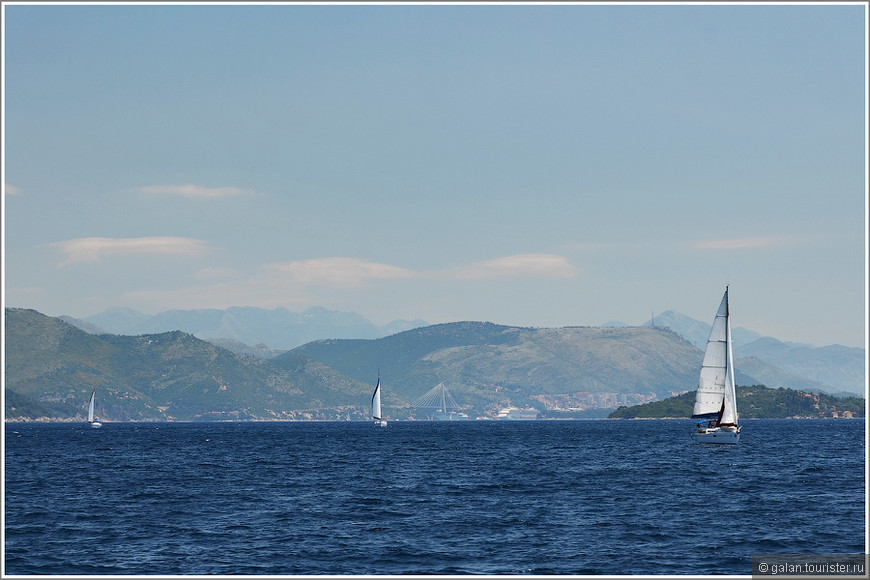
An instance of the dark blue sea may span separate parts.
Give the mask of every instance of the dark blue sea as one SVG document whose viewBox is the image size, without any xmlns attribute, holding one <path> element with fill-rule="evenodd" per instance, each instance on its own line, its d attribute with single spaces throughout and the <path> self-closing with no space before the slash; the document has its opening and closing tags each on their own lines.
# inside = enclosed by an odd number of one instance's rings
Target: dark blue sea
<svg viewBox="0 0 870 580">
<path fill-rule="evenodd" d="M 739 446 L 703 446 L 691 440 L 692 421 L 599 421 L 461 422 L 391 422 L 385 430 L 366 423 L 107 423 L 97 431 L 81 424 L 5 424 L 5 574 L 117 575 L 234 574 L 254 575 L 519 574 L 546 575 L 750 574 L 753 554 L 865 553 L 865 425 L 861 420 L 745 420 Z"/>
</svg>

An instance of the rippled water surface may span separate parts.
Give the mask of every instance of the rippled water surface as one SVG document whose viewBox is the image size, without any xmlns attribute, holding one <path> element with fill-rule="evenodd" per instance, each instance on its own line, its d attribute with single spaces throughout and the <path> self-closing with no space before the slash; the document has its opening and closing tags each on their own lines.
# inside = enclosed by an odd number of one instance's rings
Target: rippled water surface
<svg viewBox="0 0 870 580">
<path fill-rule="evenodd" d="M 98 430 L 75 424 L 5 424 L 5 565 L 7 574 L 609 574 L 750 574 L 753 553 L 864 553 L 864 422 L 855 420 L 758 420 L 745 422 L 739 446 L 707 446 L 694 443 L 688 421 L 571 421 L 431 423 L 393 422 L 384 430 L 367 423 L 108 423 Z"/>
</svg>

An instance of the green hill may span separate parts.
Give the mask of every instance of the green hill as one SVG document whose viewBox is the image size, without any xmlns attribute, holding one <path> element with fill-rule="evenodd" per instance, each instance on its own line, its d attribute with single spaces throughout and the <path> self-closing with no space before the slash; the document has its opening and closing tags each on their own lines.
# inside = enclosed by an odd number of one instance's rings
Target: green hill
<svg viewBox="0 0 870 580">
<path fill-rule="evenodd" d="M 675 333 L 659 328 L 599 328 L 575 327 L 552 329 L 519 328 L 479 322 L 459 322 L 419 328 L 376 340 L 328 340 L 312 342 L 275 359 L 278 363 L 285 357 L 301 353 L 358 380 L 372 382 L 379 368 L 385 393 L 393 393 L 407 401 L 413 401 L 440 383 L 444 383 L 460 403 L 479 409 L 492 409 L 505 404 L 543 406 L 534 396 L 567 393 L 658 393 L 666 395 L 696 383 L 702 354 Z"/>
<path fill-rule="evenodd" d="M 783 388 L 772 389 L 763 385 L 737 386 L 738 413 L 741 418 L 783 418 L 796 417 L 807 418 L 842 417 L 847 414 L 857 417 L 865 417 L 865 400 L 859 396 L 837 397 L 822 393 L 809 393 L 798 390 Z M 662 400 L 629 407 L 621 407 L 610 414 L 608 418 L 624 419 L 641 418 L 687 418 L 691 416 L 694 403 L 695 393 L 692 391 Z"/>
<path fill-rule="evenodd" d="M 322 340 L 309 343 L 273 359 L 280 364 L 281 358 L 301 354 L 317 360 L 356 380 L 372 383 L 379 368 L 386 395 L 392 394 L 410 403 L 440 383 L 444 383 L 461 403 L 482 413 L 510 403 L 521 406 L 528 404 L 545 411 L 543 400 L 553 396 L 583 393 L 666 397 L 696 387 L 703 353 L 675 332 L 661 327 L 597 328 L 593 327 L 527 328 L 504 326 L 483 322 L 458 322 L 423 327 L 374 340 Z M 821 383 L 796 376 L 756 359 L 737 359 L 736 379 L 743 384 L 767 384 L 816 392 L 823 391 Z"/>
<path fill-rule="evenodd" d="M 143 420 L 275 419 L 292 417 L 291 412 L 355 406 L 365 410 L 369 386 L 343 376 L 321 363 L 299 356 L 280 366 L 267 361 L 233 353 L 180 331 L 140 336 L 90 335 L 60 320 L 29 310 L 6 308 L 5 366 L 6 419 L 44 417 L 78 419 L 84 417 L 84 405 L 92 388 L 98 388 L 97 415 L 110 421 Z"/>
</svg>

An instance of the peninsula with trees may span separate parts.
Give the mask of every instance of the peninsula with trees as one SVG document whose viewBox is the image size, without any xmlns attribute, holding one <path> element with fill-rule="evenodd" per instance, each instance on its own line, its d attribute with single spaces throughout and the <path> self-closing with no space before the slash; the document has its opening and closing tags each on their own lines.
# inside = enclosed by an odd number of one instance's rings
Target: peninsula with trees
<svg viewBox="0 0 870 580">
<path fill-rule="evenodd" d="M 839 397 L 823 393 L 815 393 L 787 388 L 769 388 L 763 385 L 737 386 L 738 411 L 741 418 L 749 419 L 760 418 L 865 418 L 865 399 L 857 396 Z M 621 406 L 607 416 L 611 419 L 644 419 L 689 418 L 692 413 L 695 395 L 694 390 L 661 400 L 633 406 Z"/>
</svg>

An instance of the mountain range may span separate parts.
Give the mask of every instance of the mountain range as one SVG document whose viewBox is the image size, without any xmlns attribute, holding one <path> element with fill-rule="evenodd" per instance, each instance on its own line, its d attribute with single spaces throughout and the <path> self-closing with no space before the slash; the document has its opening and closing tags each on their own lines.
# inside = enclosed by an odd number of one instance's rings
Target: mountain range
<svg viewBox="0 0 870 580">
<path fill-rule="evenodd" d="M 577 393 L 652 394 L 666 396 L 684 384 L 687 390 L 696 381 L 702 355 L 678 335 L 668 330 L 640 328 L 608 329 L 581 327 L 550 329 L 520 328 L 481 322 L 459 322 L 419 328 L 376 340 L 323 340 L 309 343 L 275 359 L 279 362 L 285 356 L 302 355 L 319 361 L 356 380 L 370 380 L 378 367 L 386 389 L 406 401 L 414 401 L 438 384 L 444 384 L 461 403 L 492 411 L 505 404 L 538 406 L 537 398 L 548 395 Z"/>
<path fill-rule="evenodd" d="M 80 320 L 64 316 L 62 319 L 92 334 L 108 333 L 134 335 L 180 330 L 238 353 L 263 358 L 274 358 L 282 353 L 314 341 L 326 339 L 373 339 L 386 337 L 403 331 L 429 326 L 424 320 L 397 320 L 380 327 L 357 313 L 332 311 L 324 308 L 312 308 L 298 314 L 282 308 L 271 310 L 249 307 L 238 307 L 224 310 L 173 310 L 150 316 L 127 308 L 117 308 Z M 781 341 L 738 326 L 732 330 L 736 356 L 747 360 L 737 367 L 770 386 L 790 386 L 835 394 L 863 394 L 865 390 L 865 349 L 833 345 L 821 347 Z M 673 310 L 667 310 L 641 325 L 667 328 L 678 334 L 698 349 L 703 350 L 710 331 L 710 324 L 696 320 Z M 612 321 L 602 326 L 613 328 L 627 328 L 633 325 Z"/>
<path fill-rule="evenodd" d="M 328 418 L 367 418 L 371 389 L 379 373 L 382 378 L 386 416 L 403 419 L 415 415 L 414 401 L 442 382 L 467 411 L 492 416 L 497 409 L 508 404 L 549 409 L 551 400 L 598 395 L 659 398 L 694 389 L 703 353 L 677 333 L 661 326 L 613 328 L 573 327 L 550 329 L 512 327 L 480 322 L 461 322 L 426 326 L 375 339 L 330 339 L 314 341 L 267 359 L 240 354 L 180 331 L 136 335 L 90 334 L 62 320 L 30 310 L 6 308 L 5 416 L 25 418 L 48 417 L 79 418 L 91 389 L 98 389 L 98 412 L 107 420 L 170 420 Z M 824 391 L 825 384 L 794 374 L 756 358 L 739 358 L 736 362 L 738 384 L 797 388 L 807 392 Z"/>
</svg>

